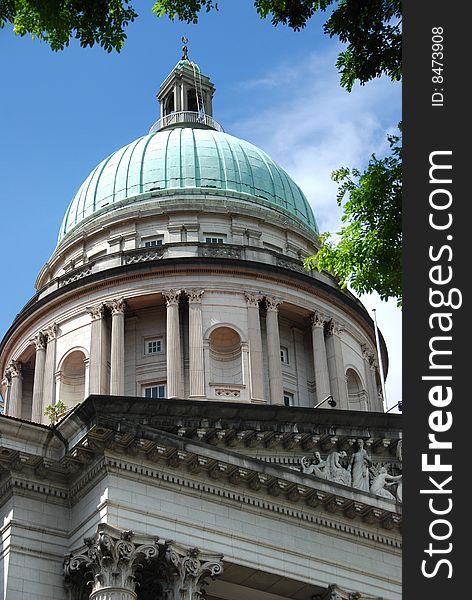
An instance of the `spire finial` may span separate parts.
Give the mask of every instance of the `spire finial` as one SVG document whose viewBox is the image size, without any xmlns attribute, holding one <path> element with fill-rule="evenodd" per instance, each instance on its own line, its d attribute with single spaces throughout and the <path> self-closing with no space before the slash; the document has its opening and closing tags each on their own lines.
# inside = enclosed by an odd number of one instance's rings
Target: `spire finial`
<svg viewBox="0 0 472 600">
<path fill-rule="evenodd" d="M 181 39 L 184 45 L 182 47 L 182 56 L 181 60 L 188 60 L 188 49 L 187 45 L 188 43 L 188 39 L 186 36 L 182 36 L 182 38 Z"/>
</svg>

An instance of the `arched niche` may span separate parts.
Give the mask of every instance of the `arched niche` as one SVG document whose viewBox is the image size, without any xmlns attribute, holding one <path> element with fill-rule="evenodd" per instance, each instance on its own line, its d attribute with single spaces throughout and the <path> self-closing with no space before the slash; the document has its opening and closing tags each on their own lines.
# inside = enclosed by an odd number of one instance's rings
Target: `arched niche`
<svg viewBox="0 0 472 600">
<path fill-rule="evenodd" d="M 58 373 L 58 389 L 57 400 L 63 402 L 67 408 L 71 408 L 84 400 L 86 392 L 86 366 L 87 358 L 85 352 L 81 349 L 73 349 L 62 359 Z"/>
<path fill-rule="evenodd" d="M 349 407 L 352 410 L 359 410 L 364 411 L 368 409 L 367 402 L 367 393 L 364 387 L 361 379 L 358 373 L 352 368 L 348 368 L 346 372 L 346 381 L 348 397 Z"/>
<path fill-rule="evenodd" d="M 216 396 L 222 399 L 235 399 L 240 397 L 240 393 L 244 386 L 244 372 L 242 346 L 241 335 L 233 328 L 226 325 L 221 325 L 211 329 L 208 339 L 210 369 L 210 385 L 213 389 Z"/>
</svg>

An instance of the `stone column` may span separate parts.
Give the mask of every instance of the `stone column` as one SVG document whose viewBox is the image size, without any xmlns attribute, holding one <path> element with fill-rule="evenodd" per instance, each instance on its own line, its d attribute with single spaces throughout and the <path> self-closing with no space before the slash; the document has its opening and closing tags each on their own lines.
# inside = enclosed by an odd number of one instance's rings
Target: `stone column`
<svg viewBox="0 0 472 600">
<path fill-rule="evenodd" d="M 106 394 L 106 353 L 107 355 L 105 311 L 107 307 L 103 302 L 95 306 L 86 308 L 92 317 L 91 328 L 90 355 L 89 370 L 89 394 Z"/>
<path fill-rule="evenodd" d="M 7 368 L 7 376 L 9 377 L 11 384 L 9 395 L 9 400 L 8 415 L 11 416 L 21 418 L 22 386 L 22 364 L 17 361 L 12 361 Z"/>
<path fill-rule="evenodd" d="M 124 395 L 124 354 L 125 350 L 124 329 L 124 315 L 126 308 L 125 300 L 122 298 L 117 300 L 112 300 L 108 305 L 111 310 L 112 317 L 111 336 L 111 350 L 110 389 L 110 394 L 120 396 Z"/>
<path fill-rule="evenodd" d="M 259 308 L 260 295 L 252 292 L 245 292 L 245 296 L 247 303 L 247 314 L 249 347 L 250 371 L 250 400 L 265 401 L 264 394 L 264 387 L 262 347 L 262 342 L 260 321 Z"/>
<path fill-rule="evenodd" d="M 44 333 L 40 331 L 32 341 L 34 343 L 36 350 L 33 390 L 32 409 L 32 422 L 41 423 L 43 412 L 43 395 L 46 355 L 46 337 Z"/>
<path fill-rule="evenodd" d="M 58 326 L 55 322 L 45 331 L 47 342 L 45 360 L 43 389 L 42 410 L 44 410 L 48 406 L 55 403 L 56 399 L 56 384 L 55 380 L 56 362 L 56 349 L 58 330 L 59 330 Z M 41 416 L 42 423 L 45 421 L 43 413 Z"/>
<path fill-rule="evenodd" d="M 316 312 L 311 316 L 314 365 L 316 393 L 317 404 L 331 394 L 326 348 L 324 332 L 325 319 L 320 313 Z"/>
<path fill-rule="evenodd" d="M 327 329 L 326 350 L 327 350 L 328 368 L 331 389 L 331 393 L 334 399 L 337 403 L 337 407 L 343 409 L 348 409 L 348 403 L 346 382 L 345 373 L 340 336 L 342 331 L 341 326 L 332 319 L 328 323 Z"/>
<path fill-rule="evenodd" d="M 150 560 L 158 557 L 160 550 L 157 542 L 146 544 L 138 544 L 133 542 L 134 535 L 132 531 L 119 531 L 104 524 L 100 524 L 96 535 L 92 538 L 85 538 L 86 550 L 82 553 L 72 554 L 64 561 L 64 569 L 66 584 L 71 599 L 81 599 L 88 580 L 93 585 L 89 600 L 136 600 L 136 575 L 143 566 L 149 564 Z"/>
<path fill-rule="evenodd" d="M 383 406 L 379 405 L 379 400 L 377 388 L 376 373 L 376 369 L 377 365 L 375 355 L 374 353 L 370 351 L 367 345 L 362 345 L 362 352 L 364 360 L 366 387 L 367 387 L 368 403 L 369 410 L 374 411 L 383 411 Z"/>
<path fill-rule="evenodd" d="M 203 351 L 203 336 L 202 313 L 201 301 L 204 290 L 188 290 L 186 293 L 188 297 L 189 307 L 189 368 L 190 390 L 190 398 L 205 399 L 204 356 Z"/>
<path fill-rule="evenodd" d="M 182 364 L 180 330 L 179 309 L 179 299 L 181 294 L 181 290 L 169 290 L 162 292 L 167 304 L 167 313 L 166 322 L 167 326 L 166 335 L 167 380 L 167 394 L 168 398 L 184 398 Z"/>
<path fill-rule="evenodd" d="M 282 301 L 278 299 L 266 297 L 266 301 L 267 313 L 266 318 L 268 359 L 269 375 L 270 403 L 283 405 L 283 391 L 282 366 L 280 352 L 280 340 L 278 320 L 278 306 Z"/>
</svg>

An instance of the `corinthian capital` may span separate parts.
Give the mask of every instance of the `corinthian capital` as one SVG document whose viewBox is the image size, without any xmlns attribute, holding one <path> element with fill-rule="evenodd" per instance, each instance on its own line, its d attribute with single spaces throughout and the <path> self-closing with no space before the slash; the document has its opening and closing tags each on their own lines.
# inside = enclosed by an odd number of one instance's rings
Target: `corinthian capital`
<svg viewBox="0 0 472 600">
<path fill-rule="evenodd" d="M 201 600 L 203 589 L 207 582 L 208 578 L 215 578 L 223 573 L 222 555 L 211 554 L 203 552 L 196 548 L 185 549 L 172 543 L 168 545 L 166 553 L 166 561 L 173 566 L 176 576 L 173 582 L 174 594 L 173 598 L 184 598 L 187 600 Z M 185 590 L 186 594 L 182 597 L 181 590 Z"/>
<path fill-rule="evenodd" d="M 30 341 L 35 347 L 36 351 L 45 349 L 47 340 L 45 332 L 41 331 L 39 331 L 36 336 L 31 339 Z"/>
<path fill-rule="evenodd" d="M 106 304 L 103 302 L 99 303 L 99 304 L 92 306 L 86 308 L 87 312 L 91 315 L 92 319 L 92 320 L 96 320 L 100 319 L 104 317 L 106 308 Z"/>
<path fill-rule="evenodd" d="M 185 290 L 189 303 L 201 303 L 203 294 L 205 290 L 193 289 L 189 289 L 191 290 Z"/>
<path fill-rule="evenodd" d="M 169 289 L 171 290 L 166 290 L 162 291 L 162 295 L 163 295 L 166 301 L 167 306 L 178 304 L 182 291 L 181 289 L 175 290 L 177 289 Z"/>
<path fill-rule="evenodd" d="M 14 377 L 21 377 L 22 375 L 22 365 L 20 362 L 12 360 L 9 364 L 7 368 L 5 373 L 6 377 L 9 377 L 10 379 Z"/>
<path fill-rule="evenodd" d="M 47 340 L 48 342 L 53 340 L 57 338 L 59 330 L 59 325 L 58 327 L 57 323 L 52 323 L 44 332 L 45 336 L 46 334 Z"/>
<path fill-rule="evenodd" d="M 326 317 L 316 310 L 312 316 L 311 314 L 311 322 L 313 327 L 318 327 L 323 328 L 325 324 L 326 320 Z"/>
<path fill-rule="evenodd" d="M 266 295 L 265 299 L 267 311 L 278 311 L 278 307 L 283 301 L 283 299 L 274 297 L 267 297 Z"/>
<path fill-rule="evenodd" d="M 339 336 L 344 330 L 344 329 L 341 324 L 333 319 L 332 319 L 327 323 L 326 330 L 327 335 L 334 335 Z"/>
<path fill-rule="evenodd" d="M 119 298 L 121 299 L 114 299 L 108 302 L 107 305 L 110 308 L 112 315 L 119 314 L 124 314 L 126 310 L 126 303 L 124 298 Z"/>
<path fill-rule="evenodd" d="M 132 531 L 118 531 L 104 524 L 99 524 L 97 533 L 91 538 L 84 539 L 87 548 L 83 553 L 71 554 L 64 560 L 64 571 L 67 584 L 77 586 L 87 578 L 92 585 L 92 591 L 91 598 L 102 597 L 97 595 L 100 591 L 109 588 L 126 594 L 122 597 L 127 597 L 126 592 L 134 592 L 136 585 L 135 573 L 151 560 L 158 557 L 160 551 L 157 541 L 150 544 L 138 544 L 133 542 L 134 535 Z M 130 594 L 130 598 L 135 596 Z"/>
<path fill-rule="evenodd" d="M 261 301 L 262 297 L 260 293 L 248 291 L 244 291 L 244 295 L 248 306 L 253 307 L 259 307 L 259 302 Z"/>
</svg>

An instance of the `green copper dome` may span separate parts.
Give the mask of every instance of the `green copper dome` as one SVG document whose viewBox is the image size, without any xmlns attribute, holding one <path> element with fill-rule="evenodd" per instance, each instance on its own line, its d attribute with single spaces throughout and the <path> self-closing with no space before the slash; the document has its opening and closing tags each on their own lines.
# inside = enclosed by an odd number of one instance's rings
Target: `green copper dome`
<svg viewBox="0 0 472 600">
<path fill-rule="evenodd" d="M 185 190 L 205 193 L 228 198 L 235 197 L 251 203 L 262 205 L 293 217 L 314 232 L 319 232 L 312 210 L 305 196 L 290 176 L 264 152 L 248 142 L 220 131 L 187 127 L 176 127 L 144 136 L 113 153 L 96 167 L 85 180 L 70 204 L 63 221 L 59 236 L 59 242 L 70 232 L 95 215 L 110 211 L 125 204 L 146 201 L 151 193 L 154 199 L 161 194 L 169 198 L 169 191 Z"/>
</svg>

